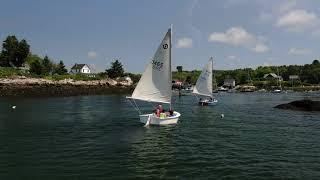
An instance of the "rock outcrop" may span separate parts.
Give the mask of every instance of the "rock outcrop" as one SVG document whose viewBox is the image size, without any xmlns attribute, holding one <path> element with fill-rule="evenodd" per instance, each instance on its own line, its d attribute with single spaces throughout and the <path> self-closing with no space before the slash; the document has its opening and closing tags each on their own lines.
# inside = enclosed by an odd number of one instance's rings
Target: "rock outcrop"
<svg viewBox="0 0 320 180">
<path fill-rule="evenodd" d="M 286 104 L 282 104 L 275 106 L 275 108 L 284 109 L 292 110 L 305 111 L 320 111 L 320 101 L 306 100 L 297 100 L 299 101 L 294 101 Z"/>
<path fill-rule="evenodd" d="M 0 80 L 0 97 L 21 96 L 34 96 L 38 97 L 45 96 L 64 96 L 87 95 L 105 94 L 116 93 L 128 93 L 133 90 L 132 82 L 126 81 L 118 81 L 111 79 L 98 80 L 86 81 L 76 81 L 72 79 L 66 79 L 57 81 L 39 78 L 27 78 L 23 76 L 1 79 Z"/>
</svg>

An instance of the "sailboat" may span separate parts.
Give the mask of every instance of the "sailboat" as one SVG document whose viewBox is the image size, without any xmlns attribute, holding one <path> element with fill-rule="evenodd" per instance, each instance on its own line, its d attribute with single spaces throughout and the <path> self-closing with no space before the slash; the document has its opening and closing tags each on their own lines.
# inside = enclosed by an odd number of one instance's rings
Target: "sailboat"
<svg viewBox="0 0 320 180">
<path fill-rule="evenodd" d="M 281 83 L 280 78 L 279 70 L 277 66 L 277 85 L 279 88 L 273 90 L 272 92 L 275 93 L 281 93 L 282 91 Z"/>
<path fill-rule="evenodd" d="M 199 105 L 215 105 L 219 102 L 217 100 L 212 97 L 212 74 L 213 58 L 211 57 L 209 61 L 203 69 L 199 77 L 193 90 L 193 94 L 194 94 L 198 97 L 199 95 Z"/>
<path fill-rule="evenodd" d="M 126 97 L 133 101 L 133 104 L 139 113 L 140 122 L 149 125 L 161 125 L 176 124 L 181 114 L 176 111 L 172 111 L 171 103 L 172 95 L 172 79 L 171 64 L 172 32 L 172 28 L 170 28 L 164 37 L 155 54 L 152 59 L 147 66 L 138 83 L 131 97 Z M 139 100 L 147 102 L 155 102 L 161 104 L 169 104 L 170 108 L 169 114 L 162 111 L 160 115 L 155 113 L 150 113 L 142 114 L 135 100 Z"/>
</svg>

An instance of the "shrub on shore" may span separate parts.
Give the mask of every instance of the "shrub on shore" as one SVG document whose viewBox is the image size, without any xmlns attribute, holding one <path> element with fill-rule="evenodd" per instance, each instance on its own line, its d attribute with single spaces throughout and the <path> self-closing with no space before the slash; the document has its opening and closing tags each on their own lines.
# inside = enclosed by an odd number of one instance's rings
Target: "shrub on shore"
<svg viewBox="0 0 320 180">
<path fill-rule="evenodd" d="M 27 76 L 28 74 L 24 72 L 19 69 L 10 67 L 0 67 L 0 78 L 7 78 L 13 76 Z"/>
</svg>

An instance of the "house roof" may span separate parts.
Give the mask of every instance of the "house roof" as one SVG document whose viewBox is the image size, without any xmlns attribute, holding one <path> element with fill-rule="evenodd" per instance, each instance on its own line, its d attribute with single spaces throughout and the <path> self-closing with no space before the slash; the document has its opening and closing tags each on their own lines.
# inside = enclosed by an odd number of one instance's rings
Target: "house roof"
<svg viewBox="0 0 320 180">
<path fill-rule="evenodd" d="M 87 64 L 77 64 L 77 63 L 70 69 L 81 69 Z"/>
<path fill-rule="evenodd" d="M 265 74 L 264 77 L 265 78 L 269 76 L 273 76 L 271 77 L 276 78 L 279 76 L 274 73 L 267 73 L 269 74 Z"/>
</svg>

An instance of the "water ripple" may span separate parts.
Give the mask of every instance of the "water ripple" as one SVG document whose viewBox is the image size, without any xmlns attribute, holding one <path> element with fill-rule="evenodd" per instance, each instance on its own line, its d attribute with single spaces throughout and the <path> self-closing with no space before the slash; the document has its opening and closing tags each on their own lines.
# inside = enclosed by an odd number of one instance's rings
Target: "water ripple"
<svg viewBox="0 0 320 180">
<path fill-rule="evenodd" d="M 61 179 L 118 179 L 137 178 L 208 179 L 316 179 L 320 178 L 320 130 L 320 117 L 318 113 L 286 111 L 271 108 L 277 104 L 297 99 L 305 98 L 307 94 L 218 94 L 219 105 L 214 107 L 198 107 L 191 96 L 184 96 L 180 99 L 176 97 L 174 108 L 183 114 L 178 124 L 174 126 L 144 128 L 138 121 L 137 113 L 130 105 L 123 96 L 116 95 L 37 99 L 0 99 L 0 179 Z M 141 104 L 143 110 L 150 109 L 150 104 Z M 9 108 L 13 104 L 17 105 L 17 109 L 13 111 Z M 225 114 L 225 118 L 220 118 L 221 113 Z"/>
</svg>

